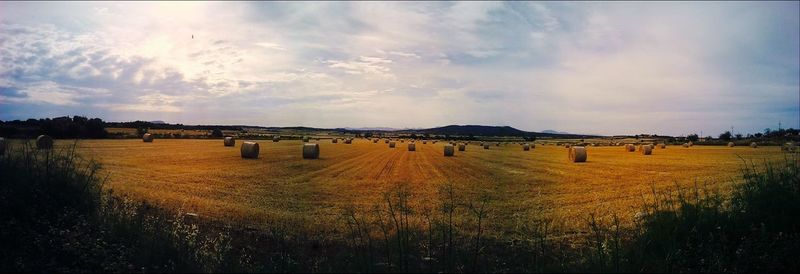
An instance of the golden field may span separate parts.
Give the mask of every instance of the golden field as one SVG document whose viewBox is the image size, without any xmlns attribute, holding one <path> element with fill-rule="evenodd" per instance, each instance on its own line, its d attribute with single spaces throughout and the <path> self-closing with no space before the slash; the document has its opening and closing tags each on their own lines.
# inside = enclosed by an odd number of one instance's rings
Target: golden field
<svg viewBox="0 0 800 274">
<path fill-rule="evenodd" d="M 779 147 L 691 147 L 669 146 L 665 149 L 655 149 L 652 155 L 624 151 L 623 147 L 588 147 L 587 163 L 572 163 L 567 160 L 567 149 L 561 146 L 539 145 L 526 152 L 517 144 L 493 145 L 488 151 L 474 143 L 464 152 L 456 151 L 456 157 L 443 157 L 443 142 L 423 144 L 419 141 L 415 152 L 408 151 L 405 143 L 397 142 L 397 148 L 391 149 L 382 141 L 377 144 L 365 139 L 356 139 L 351 145 L 319 140 L 321 153 L 319 159 L 301 159 L 301 141 L 260 141 L 259 159 L 241 159 L 239 150 L 242 140 L 237 140 L 235 147 L 224 147 L 221 140 L 196 140 L 158 139 L 149 144 L 137 139 L 122 140 L 84 140 L 77 143 L 79 154 L 100 161 L 108 178 L 106 186 L 117 194 L 147 201 L 170 210 L 196 213 L 207 218 L 251 226 L 300 218 L 323 223 L 341 213 L 342 209 L 351 206 L 365 210 L 380 202 L 383 194 L 399 183 L 406 183 L 418 213 L 435 206 L 440 186 L 449 182 L 466 201 L 482 195 L 490 198 L 491 219 L 512 227 L 516 223 L 542 217 L 557 220 L 570 229 L 580 227 L 591 212 L 605 217 L 614 213 L 629 222 L 655 188 L 659 191 L 695 185 L 725 189 L 739 177 L 745 160 L 761 165 L 765 161 L 784 160 Z M 72 141 L 57 141 L 56 147 L 70 146 Z"/>
</svg>

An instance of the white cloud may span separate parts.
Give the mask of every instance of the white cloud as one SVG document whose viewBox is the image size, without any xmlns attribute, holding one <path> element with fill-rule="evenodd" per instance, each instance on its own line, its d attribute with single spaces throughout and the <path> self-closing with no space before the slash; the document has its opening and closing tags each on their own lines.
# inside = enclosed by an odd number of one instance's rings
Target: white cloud
<svg viewBox="0 0 800 274">
<path fill-rule="evenodd" d="M 586 3 L 470 2 L 218 3 L 214 2 L 182 3 L 15 3 L 3 3 L 0 19 L 0 88 L 8 88 L 2 103 L 11 102 L 13 118 L 27 118 L 27 104 L 52 105 L 79 112 L 89 108 L 120 120 L 157 119 L 185 123 L 232 123 L 269 125 L 426 127 L 450 124 L 506 124 L 529 130 L 552 129 L 606 134 L 650 132 L 664 134 L 684 134 L 704 128 L 706 132 L 719 131 L 738 121 L 747 121 L 735 127 L 759 129 L 776 119 L 797 125 L 798 121 L 798 20 L 797 3 Z"/>
</svg>

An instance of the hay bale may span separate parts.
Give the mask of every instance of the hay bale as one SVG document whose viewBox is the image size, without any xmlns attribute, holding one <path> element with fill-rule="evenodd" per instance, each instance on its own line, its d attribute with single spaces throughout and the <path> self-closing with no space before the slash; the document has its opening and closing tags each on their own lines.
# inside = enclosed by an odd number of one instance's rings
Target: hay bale
<svg viewBox="0 0 800 274">
<path fill-rule="evenodd" d="M 634 145 L 632 144 L 626 144 L 625 146 L 625 150 L 628 152 L 634 152 L 636 149 Z"/>
<path fill-rule="evenodd" d="M 660 143 L 659 146 L 659 148 L 664 149 L 666 148 L 666 144 L 664 143 Z"/>
<path fill-rule="evenodd" d="M 303 136 L 302 139 L 303 142 L 306 143 L 310 141 L 310 138 L 307 136 Z"/>
<path fill-rule="evenodd" d="M 422 142 L 423 144 L 427 144 L 427 140 L 423 140 Z"/>
<path fill-rule="evenodd" d="M 277 135 L 273 136 L 272 140 L 274 141 L 272 142 L 279 142 L 281 139 L 280 135 Z"/>
<path fill-rule="evenodd" d="M 353 138 L 346 138 L 344 141 L 345 144 L 352 144 Z"/>
<path fill-rule="evenodd" d="M 384 143 L 388 144 L 390 141 L 389 139 L 384 139 Z"/>
<path fill-rule="evenodd" d="M 640 145 L 640 147 L 639 151 L 644 155 L 650 155 L 652 154 L 653 146 L 649 145 Z"/>
<path fill-rule="evenodd" d="M 483 146 L 484 149 L 489 149 L 490 145 L 488 143 L 484 143 Z"/>
<path fill-rule="evenodd" d="M 751 142 L 750 145 L 751 148 L 757 148 L 758 146 L 759 145 L 755 142 Z"/>
<path fill-rule="evenodd" d="M 587 152 L 585 147 L 579 146 L 574 146 L 569 149 L 569 160 L 572 162 L 585 162 L 587 158 Z"/>
<path fill-rule="evenodd" d="M 240 150 L 242 159 L 243 158 L 250 159 L 257 159 L 259 155 L 259 147 L 258 143 L 250 141 L 245 141 L 242 145 Z"/>
<path fill-rule="evenodd" d="M 535 149 L 536 146 L 535 143 L 531 143 L 530 146 L 532 149 Z"/>
<path fill-rule="evenodd" d="M 232 137 L 225 137 L 224 140 L 224 146 L 229 147 L 233 147 L 235 144 L 235 139 Z"/>
<path fill-rule="evenodd" d="M 464 143 L 458 145 L 458 150 L 461 151 L 465 151 L 466 149 L 466 144 L 462 144 Z"/>
<path fill-rule="evenodd" d="M 693 142 L 691 141 L 690 141 L 687 143 L 689 147 L 693 146 Z"/>
<path fill-rule="evenodd" d="M 681 145 L 685 148 L 688 148 L 689 146 L 689 144 L 688 143 L 684 143 Z"/>
<path fill-rule="evenodd" d="M 302 155 L 303 155 L 303 159 L 318 159 L 320 153 L 319 144 L 315 143 L 305 143 L 307 144 L 303 144 Z"/>
<path fill-rule="evenodd" d="M 565 148 L 571 148 L 571 145 L 569 144 L 565 144 Z"/>
<path fill-rule="evenodd" d="M 143 142 L 153 142 L 154 138 L 154 136 L 153 135 L 149 133 L 145 133 L 142 138 Z"/>
<path fill-rule="evenodd" d="M 500 146 L 500 142 L 497 142 L 496 145 L 497 146 L 499 147 Z"/>
<path fill-rule="evenodd" d="M 394 141 L 391 141 L 387 144 L 389 144 L 389 148 L 395 148 L 396 144 Z"/>
<path fill-rule="evenodd" d="M 376 138 L 377 139 L 373 139 L 373 143 L 376 143 L 380 140 Z"/>
<path fill-rule="evenodd" d="M 450 156 L 454 156 L 454 154 L 455 150 L 453 145 L 451 144 L 446 144 L 444 147 L 444 156 L 448 157 Z"/>
<path fill-rule="evenodd" d="M 53 147 L 53 139 L 49 136 L 45 135 L 41 135 L 37 137 L 36 142 L 37 149 L 52 149 Z"/>
<path fill-rule="evenodd" d="M 782 151 L 790 152 L 794 152 L 798 151 L 796 144 L 793 142 L 786 142 L 782 147 Z"/>
<path fill-rule="evenodd" d="M 735 146 L 734 142 L 730 142 L 726 145 L 729 147 L 734 147 Z"/>
<path fill-rule="evenodd" d="M 522 149 L 523 147 L 523 151 L 529 151 L 530 149 L 530 145 L 528 144 L 523 144 Z"/>
<path fill-rule="evenodd" d="M 338 143 L 338 138 L 333 138 L 332 141 L 332 143 Z"/>
<path fill-rule="evenodd" d="M 413 151 L 417 150 L 414 148 L 416 147 L 414 142 L 410 142 L 408 145 L 408 151 Z"/>
<path fill-rule="evenodd" d="M 0 155 L 3 155 L 6 149 L 6 140 L 4 138 L 0 137 Z"/>
<path fill-rule="evenodd" d="M 431 144 L 436 144 L 437 142 L 437 140 L 435 140 L 431 142 L 433 143 Z"/>
</svg>

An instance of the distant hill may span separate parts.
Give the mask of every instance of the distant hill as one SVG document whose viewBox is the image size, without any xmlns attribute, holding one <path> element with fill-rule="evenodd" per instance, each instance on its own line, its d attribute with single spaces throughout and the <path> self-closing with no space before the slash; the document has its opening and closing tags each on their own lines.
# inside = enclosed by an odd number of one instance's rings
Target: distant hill
<svg viewBox="0 0 800 274">
<path fill-rule="evenodd" d="M 508 126 L 493 126 L 471 125 L 449 125 L 447 126 L 426 129 L 412 130 L 408 130 L 412 132 L 425 134 L 444 135 L 460 135 L 465 136 L 469 135 L 482 136 L 521 136 L 530 135 L 530 133 Z"/>
<path fill-rule="evenodd" d="M 580 138 L 593 137 L 590 135 L 583 135 L 558 132 L 530 132 L 521 130 L 508 126 L 495 126 L 473 125 L 449 125 L 447 126 L 426 129 L 412 130 L 402 130 L 397 132 L 408 133 L 440 135 L 454 135 L 467 136 L 471 135 L 476 136 L 528 136 L 562 138 Z"/>
<path fill-rule="evenodd" d="M 347 130 L 360 131 L 395 131 L 402 130 L 402 129 L 386 127 L 366 127 L 354 128 L 346 127 L 343 129 Z"/>
<path fill-rule="evenodd" d="M 541 133 L 556 134 L 572 134 L 567 132 L 563 132 L 552 130 L 544 130 L 542 131 L 541 132 Z"/>
</svg>

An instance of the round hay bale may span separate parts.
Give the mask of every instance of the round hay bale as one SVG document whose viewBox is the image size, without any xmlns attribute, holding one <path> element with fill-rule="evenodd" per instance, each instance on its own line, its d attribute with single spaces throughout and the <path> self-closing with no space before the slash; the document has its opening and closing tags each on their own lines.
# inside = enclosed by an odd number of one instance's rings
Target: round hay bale
<svg viewBox="0 0 800 274">
<path fill-rule="evenodd" d="M 634 145 L 632 144 L 626 144 L 625 146 L 625 150 L 628 152 L 634 152 L 636 149 Z"/>
<path fill-rule="evenodd" d="M 273 141 L 274 142 L 278 142 L 282 139 L 281 138 L 279 135 L 275 135 L 275 137 L 274 135 L 272 139 Z"/>
<path fill-rule="evenodd" d="M 664 149 L 666 148 L 666 144 L 664 143 L 660 143 L 659 146 L 659 148 Z"/>
<path fill-rule="evenodd" d="M 338 138 L 333 138 L 332 141 L 332 143 L 338 143 Z"/>
<path fill-rule="evenodd" d="M 423 140 L 422 142 L 423 144 L 427 144 L 427 140 Z"/>
<path fill-rule="evenodd" d="M 432 144 L 436 144 L 437 142 L 437 140 L 433 140 L 432 143 Z"/>
<path fill-rule="evenodd" d="M 757 148 L 758 146 L 759 145 L 755 142 L 751 142 L 750 145 L 751 148 Z"/>
<path fill-rule="evenodd" d="M 524 151 L 529 151 L 530 149 L 530 145 L 528 144 L 524 144 L 522 147 Z"/>
<path fill-rule="evenodd" d="M 52 149 L 53 147 L 53 139 L 49 136 L 45 135 L 41 135 L 37 137 L 36 142 L 37 149 Z"/>
<path fill-rule="evenodd" d="M 233 147 L 235 144 L 235 139 L 232 137 L 225 137 L 224 140 L 224 146 L 229 147 Z"/>
<path fill-rule="evenodd" d="M 458 145 L 458 151 L 465 151 L 466 149 L 466 144 L 462 144 L 464 143 Z"/>
<path fill-rule="evenodd" d="M 401 139 L 400 142 L 403 143 L 406 141 L 403 139 Z"/>
<path fill-rule="evenodd" d="M 302 139 L 303 142 L 306 143 L 310 141 L 310 138 L 307 136 L 303 136 Z"/>
<path fill-rule="evenodd" d="M 373 143 L 378 143 L 379 139 L 373 139 Z"/>
<path fill-rule="evenodd" d="M 408 145 L 408 151 L 413 151 L 417 150 L 415 148 L 415 144 L 414 142 L 410 142 Z"/>
<path fill-rule="evenodd" d="M 455 150 L 453 145 L 451 144 L 446 144 L 444 147 L 444 156 L 448 157 L 450 156 L 454 156 L 454 154 Z"/>
<path fill-rule="evenodd" d="M 241 157 L 247 159 L 257 159 L 259 155 L 259 147 L 258 143 L 250 141 L 246 141 L 248 142 L 243 142 L 243 143 L 240 150 L 241 154 Z"/>
<path fill-rule="evenodd" d="M 153 142 L 154 138 L 154 136 L 153 135 L 149 133 L 145 133 L 142 138 L 143 142 Z"/>
<path fill-rule="evenodd" d="M 389 139 L 384 139 L 384 143 L 388 144 L 390 141 Z"/>
<path fill-rule="evenodd" d="M 497 142 L 496 145 L 497 146 L 499 147 L 500 146 L 500 142 Z"/>
<path fill-rule="evenodd" d="M 735 146 L 734 142 L 730 142 L 726 145 L 729 147 L 734 147 Z"/>
<path fill-rule="evenodd" d="M 344 142 L 346 144 L 352 144 L 353 138 L 346 138 Z"/>
<path fill-rule="evenodd" d="M 389 144 L 389 148 L 395 148 L 396 144 L 394 141 L 390 141 Z"/>
<path fill-rule="evenodd" d="M 483 144 L 483 148 L 485 149 L 489 149 L 490 145 L 488 143 L 484 143 L 486 144 Z"/>
<path fill-rule="evenodd" d="M 782 147 L 782 151 L 790 152 L 794 152 L 798 151 L 796 144 L 793 142 L 786 142 Z"/>
<path fill-rule="evenodd" d="M 571 148 L 571 145 L 569 144 L 565 144 L 565 148 Z"/>
<path fill-rule="evenodd" d="M 585 147 L 578 146 L 574 146 L 570 148 L 569 153 L 569 160 L 572 162 L 585 162 L 587 158 L 587 152 Z"/>
<path fill-rule="evenodd" d="M 689 147 L 693 146 L 693 142 L 691 141 L 690 141 L 687 143 Z"/>
<path fill-rule="evenodd" d="M 685 148 L 688 148 L 689 146 L 689 144 L 687 143 L 685 143 L 681 145 Z"/>
<path fill-rule="evenodd" d="M 307 144 L 303 144 L 302 154 L 304 159 L 318 159 L 320 153 L 319 144 L 315 143 L 305 143 Z"/>
<path fill-rule="evenodd" d="M 640 145 L 640 147 L 639 151 L 644 155 L 650 155 L 652 154 L 653 146 L 649 145 Z"/>
<path fill-rule="evenodd" d="M 532 149 L 535 149 L 536 146 L 535 143 L 531 143 L 530 146 Z"/>
<path fill-rule="evenodd" d="M 4 138 L 0 137 L 0 155 L 3 155 L 6 149 L 6 140 Z"/>
</svg>

